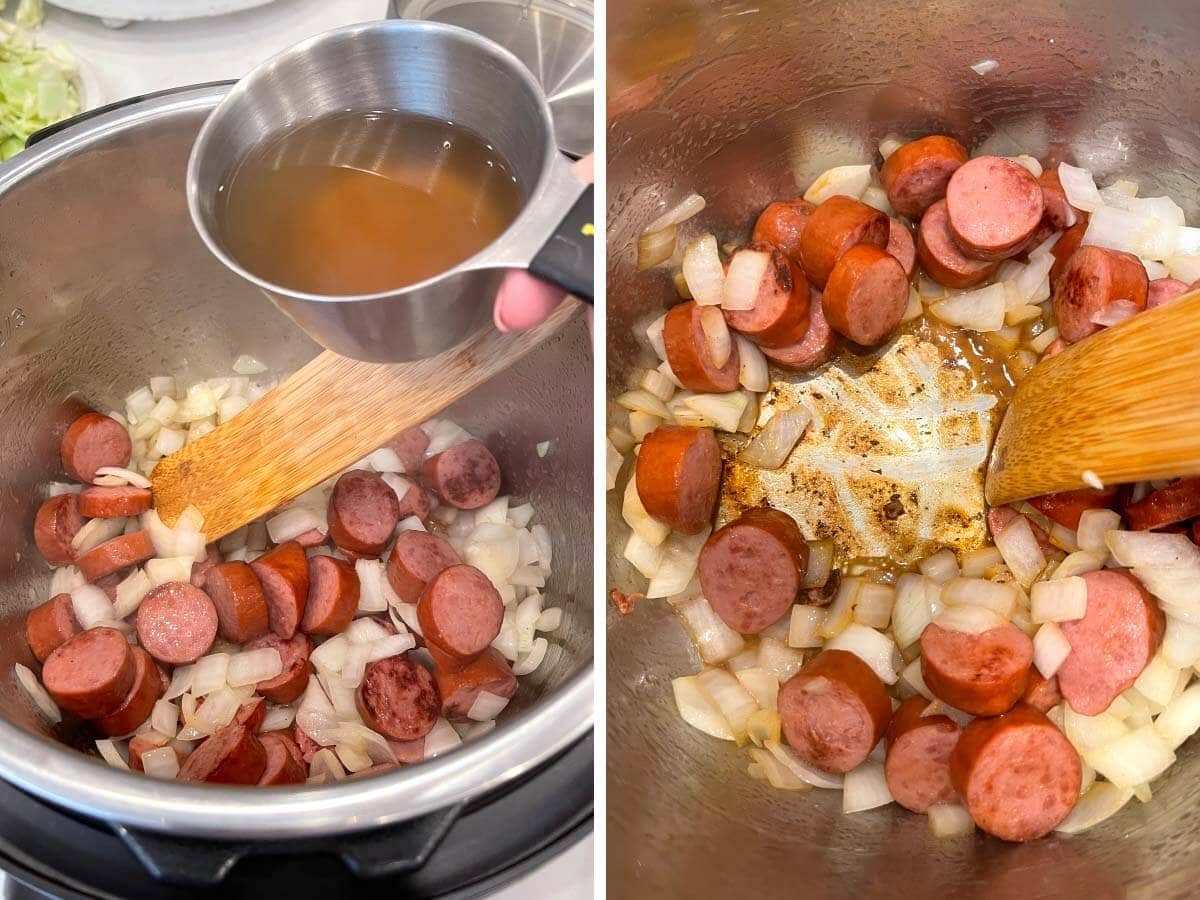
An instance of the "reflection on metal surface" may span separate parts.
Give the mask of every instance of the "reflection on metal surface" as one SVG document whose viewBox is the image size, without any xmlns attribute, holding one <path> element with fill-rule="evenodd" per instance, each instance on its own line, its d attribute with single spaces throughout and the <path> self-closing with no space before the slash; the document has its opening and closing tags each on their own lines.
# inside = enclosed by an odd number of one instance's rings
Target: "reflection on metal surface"
<svg viewBox="0 0 1200 900">
<path fill-rule="evenodd" d="M 935 345 L 907 334 L 896 341 L 867 371 L 859 374 L 833 364 L 811 379 L 774 382 L 759 422 L 764 425 L 773 412 L 802 405 L 813 413 L 813 423 L 782 468 L 768 471 L 732 461 L 726 463 L 721 512 L 725 518 L 734 518 L 746 507 L 766 503 L 793 514 L 807 537 L 832 538 L 844 557 L 887 557 L 902 563 L 914 562 L 940 545 L 971 550 L 984 540 L 983 473 L 997 397 L 975 391 L 971 378 Z"/>
</svg>

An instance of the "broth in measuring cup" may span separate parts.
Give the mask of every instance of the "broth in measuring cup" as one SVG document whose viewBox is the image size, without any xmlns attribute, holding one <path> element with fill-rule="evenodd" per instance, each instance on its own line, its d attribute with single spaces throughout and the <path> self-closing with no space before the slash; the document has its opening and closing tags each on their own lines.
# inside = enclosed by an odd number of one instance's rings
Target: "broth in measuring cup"
<svg viewBox="0 0 1200 900">
<path fill-rule="evenodd" d="M 220 236 L 229 253 L 254 275 L 291 290 L 320 295 L 356 295 L 386 292 L 414 284 L 447 271 L 484 249 L 512 223 L 521 208 L 523 193 L 508 162 L 485 140 L 458 124 L 432 118 L 392 112 L 341 113 L 310 120 L 258 146 L 230 169 L 220 185 L 217 214 Z"/>
</svg>

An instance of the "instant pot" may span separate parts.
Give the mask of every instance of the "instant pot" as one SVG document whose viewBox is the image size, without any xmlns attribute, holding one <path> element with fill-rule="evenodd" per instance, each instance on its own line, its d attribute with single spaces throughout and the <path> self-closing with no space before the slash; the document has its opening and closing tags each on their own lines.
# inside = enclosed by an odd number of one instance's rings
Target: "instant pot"
<svg viewBox="0 0 1200 900">
<path fill-rule="evenodd" d="M 705 2 L 610 0 L 608 15 L 608 396 L 622 392 L 636 366 L 657 363 L 640 329 L 678 299 L 666 272 L 636 273 L 636 237 L 661 212 L 696 190 L 708 206 L 688 228 L 714 231 L 719 242 L 745 240 L 759 211 L 771 200 L 797 196 L 821 171 L 838 164 L 880 162 L 876 147 L 885 135 L 953 134 L 975 151 L 1032 154 L 1048 164 L 1064 160 L 1092 169 L 1102 185 L 1121 175 L 1139 180 L 1143 197 L 1167 193 L 1183 206 L 1191 223 L 1199 222 L 1200 6 L 1168 0 L 1039 0 L 908 0 Z M 983 835 L 942 841 L 931 837 L 926 819 L 895 807 L 845 816 L 839 792 L 788 793 L 749 778 L 745 753 L 684 725 L 675 708 L 669 679 L 701 668 L 682 626 L 662 601 L 642 601 L 629 616 L 608 610 L 607 717 L 608 888 L 612 896 L 631 898 L 701 896 L 1081 898 L 1197 896 L 1200 764 L 1194 740 L 1178 750 L 1179 761 L 1155 785 L 1151 803 L 1131 802 L 1117 815 L 1085 834 L 1012 846 Z M 620 524 L 609 530 L 609 586 L 639 590 L 638 577 L 620 557 L 627 530 Z M 619 523 L 623 483 L 609 493 L 608 521 Z"/>
<path fill-rule="evenodd" d="M 155 95 L 89 114 L 32 139 L 33 146 L 0 169 L 0 653 L 0 731 L 0 861 L 12 889 L 72 897 L 295 896 L 475 896 L 517 876 L 588 832 L 592 805 L 592 429 L 590 416 L 565 421 L 560 410 L 591 408 L 590 340 L 582 317 L 502 376 L 447 409 L 445 414 L 487 441 L 505 472 L 506 491 L 531 501 L 554 537 L 554 573 L 546 590 L 565 611 L 552 659 L 526 680 L 495 731 L 431 761 L 335 786 L 252 789 L 158 781 L 111 768 L 91 753 L 93 735 L 80 726 L 51 729 L 10 677 L 14 663 L 34 664 L 23 637 L 25 612 L 45 597 L 50 572 L 31 541 L 33 518 L 49 481 L 60 478 L 57 449 L 62 430 L 84 405 L 108 411 L 151 374 L 177 373 L 187 381 L 228 373 L 238 354 L 253 354 L 282 379 L 321 351 L 259 292 L 218 263 L 195 234 L 183 192 L 187 158 L 200 125 L 228 88 L 210 85 Z M 547 439 L 553 448 L 541 459 L 534 447 Z"/>
</svg>

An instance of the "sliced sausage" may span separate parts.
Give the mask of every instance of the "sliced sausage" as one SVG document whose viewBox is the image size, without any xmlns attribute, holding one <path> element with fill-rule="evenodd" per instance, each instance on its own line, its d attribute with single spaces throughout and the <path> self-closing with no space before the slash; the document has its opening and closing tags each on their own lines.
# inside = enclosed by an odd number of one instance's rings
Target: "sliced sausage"
<svg viewBox="0 0 1200 900">
<path fill-rule="evenodd" d="M 397 759 L 398 763 L 406 765 L 418 763 L 424 759 L 425 753 L 425 740 L 424 737 L 409 741 L 388 740 L 389 745 Z"/>
<path fill-rule="evenodd" d="M 406 472 L 412 473 L 420 470 L 430 441 L 428 436 L 420 426 L 413 426 L 399 433 L 385 445 L 391 449 L 397 454 Z"/>
<path fill-rule="evenodd" d="M 805 226 L 816 206 L 800 197 L 789 200 L 772 202 L 765 208 L 756 221 L 751 239 L 756 243 L 763 242 L 775 246 L 795 262 L 800 264 L 801 238 Z"/>
<path fill-rule="evenodd" d="M 762 347 L 778 347 L 791 345 L 802 340 L 809 326 L 810 288 L 801 268 L 781 251 L 763 243 L 756 243 L 735 252 L 761 252 L 769 254 L 769 261 L 760 285 L 754 307 L 748 310 L 725 310 L 724 315 L 730 327 L 742 333 Z"/>
<path fill-rule="evenodd" d="M 1078 223 L 1081 213 L 1070 205 L 1062 186 L 1057 168 L 1046 168 L 1037 180 L 1042 190 L 1046 220 L 1056 229 L 1069 229 Z"/>
<path fill-rule="evenodd" d="M 926 627 L 920 637 L 922 675 L 929 690 L 945 703 L 976 716 L 996 715 L 1009 709 L 1020 699 L 1026 688 L 1033 657 L 1033 644 L 1029 637 L 1009 621 L 978 634 L 949 630 L 934 622 Z"/>
<path fill-rule="evenodd" d="M 1186 293 L 1190 290 L 1190 286 L 1169 276 L 1148 281 L 1147 304 L 1147 309 L 1151 309 L 1169 302 Z"/>
<path fill-rule="evenodd" d="M 69 427 L 62 440 L 60 451 L 63 467 L 67 474 L 77 481 L 92 482 L 96 476 L 96 470 L 103 467 L 126 467 L 130 461 L 132 450 L 132 443 L 126 428 L 112 418 L 90 411 L 77 418 Z"/>
<path fill-rule="evenodd" d="M 1084 715 L 1095 715 L 1107 709 L 1114 699 L 1132 685 L 1157 651 L 1165 631 L 1165 618 L 1159 605 L 1136 578 L 1122 571 L 1100 570 L 1081 575 L 1087 585 L 1087 604 L 1084 618 L 1060 623 L 1061 630 L 1072 648 L 1056 673 L 1061 694 L 1075 711 Z"/>
<path fill-rule="evenodd" d="M 97 546 L 79 556 L 77 563 L 85 579 L 89 582 L 94 582 L 105 576 L 145 561 L 155 556 L 155 549 L 147 531 L 142 530 L 132 533 L 119 536 Z"/>
<path fill-rule="evenodd" d="M 830 773 L 846 773 L 861 764 L 884 735 L 892 714 L 891 702 L 883 683 L 871 668 L 856 655 L 843 650 L 823 650 L 780 688 L 777 704 L 785 738 L 801 759 L 817 768 Z"/>
<path fill-rule="evenodd" d="M 887 252 L 899 261 L 907 277 L 911 277 L 915 266 L 916 258 L 915 242 L 912 233 L 906 225 L 896 218 L 889 218 L 889 236 L 886 248 Z"/>
<path fill-rule="evenodd" d="M 399 598 L 407 603 L 416 603 L 430 580 L 445 569 L 461 562 L 459 555 L 444 538 L 424 531 L 410 530 L 402 533 L 397 537 L 387 561 L 386 573 L 390 585 Z"/>
<path fill-rule="evenodd" d="M 106 627 L 96 627 L 76 634 L 48 655 L 43 667 L 42 680 L 48 693 L 63 710 L 80 718 L 97 719 L 115 713 L 125 700 L 134 681 L 136 665 L 132 649 L 122 632 Z"/>
<path fill-rule="evenodd" d="M 870 244 L 882 249 L 886 247 L 889 239 L 889 219 L 883 212 L 848 196 L 836 195 L 826 200 L 814 210 L 805 227 L 801 242 L 801 254 L 804 272 L 816 289 L 823 290 L 836 262 L 852 247 L 859 244 Z"/>
<path fill-rule="evenodd" d="M 1051 342 L 1043 352 L 1042 360 L 1056 355 L 1066 349 L 1070 345 L 1060 337 Z"/>
<path fill-rule="evenodd" d="M 489 647 L 474 660 L 464 665 L 460 661 L 437 650 L 436 645 L 430 644 L 429 649 L 436 663 L 433 673 L 442 705 L 442 715 L 451 720 L 464 720 L 480 693 L 485 692 L 508 699 L 514 695 L 518 686 L 517 679 L 505 657 L 495 648 Z"/>
<path fill-rule="evenodd" d="M 414 516 L 422 520 L 427 519 L 433 506 L 432 497 L 417 484 L 407 479 L 399 479 L 409 486 L 402 495 L 396 492 L 399 506 L 399 516 L 401 520 Z"/>
<path fill-rule="evenodd" d="M 735 390 L 738 385 L 739 355 L 735 344 L 724 367 L 717 367 L 709 356 L 700 317 L 702 309 L 693 300 L 673 306 L 666 316 L 663 335 L 667 359 L 673 374 L 686 389 L 701 393 L 723 393 Z"/>
<path fill-rule="evenodd" d="M 451 447 L 425 461 L 422 472 L 427 484 L 440 500 L 458 509 L 477 509 L 490 503 L 499 493 L 501 485 L 501 475 L 499 466 L 493 454 L 483 443 L 477 440 L 469 440 Z"/>
<path fill-rule="evenodd" d="M 1181 522 L 1200 515 L 1200 477 L 1180 480 L 1152 492 L 1141 500 L 1126 507 L 1125 514 L 1131 530 L 1151 530 Z"/>
<path fill-rule="evenodd" d="M 270 646 L 279 652 L 282 664 L 281 673 L 274 678 L 254 684 L 256 692 L 272 703 L 279 705 L 290 704 L 302 695 L 307 686 L 312 670 L 310 659 L 314 644 L 305 634 L 299 633 L 288 639 L 284 639 L 274 634 L 262 636 L 247 643 L 244 648 L 248 651 Z"/>
<path fill-rule="evenodd" d="M 250 567 L 260 583 L 267 607 L 267 613 L 270 630 L 281 638 L 291 638 L 295 633 L 303 617 L 309 590 L 309 574 L 308 559 L 301 545 L 293 540 L 279 545 L 250 563 Z"/>
<path fill-rule="evenodd" d="M 1043 676 L 1036 667 L 1031 668 L 1028 684 L 1022 698 L 1023 702 L 1044 713 L 1061 703 L 1063 699 L 1056 675 L 1048 679 Z"/>
<path fill-rule="evenodd" d="M 915 220 L 921 216 L 930 206 L 944 198 L 949 179 L 969 158 L 966 148 L 954 138 L 941 135 L 931 135 L 905 144 L 896 149 L 882 165 L 880 176 L 891 206 L 901 214 Z"/>
<path fill-rule="evenodd" d="M 44 662 L 53 651 L 80 632 L 80 628 L 75 618 L 70 595 L 62 592 L 30 611 L 26 618 L 26 639 L 32 653 L 39 662 Z"/>
<path fill-rule="evenodd" d="M 264 771 L 257 783 L 264 786 L 273 785 L 300 784 L 305 782 L 308 774 L 307 768 L 300 762 L 300 751 L 289 736 L 280 732 L 270 732 L 257 736 L 264 749 L 266 759 Z"/>
<path fill-rule="evenodd" d="M 292 736 L 301 754 L 302 761 L 306 768 L 311 762 L 316 753 L 323 749 L 308 734 L 298 727 L 294 727 L 292 731 Z"/>
<path fill-rule="evenodd" d="M 989 508 L 987 515 L 988 528 L 994 539 L 1018 518 L 1022 518 L 1022 514 L 1007 506 Z M 1047 533 L 1040 525 L 1025 517 L 1035 538 L 1044 553 L 1054 553 L 1061 551 L 1051 542 Z"/>
<path fill-rule="evenodd" d="M 483 652 L 499 634 L 504 612 L 503 603 L 498 592 L 486 575 L 470 565 L 454 565 L 442 571 L 428 583 L 417 604 L 418 620 L 426 642 L 459 659 L 470 660 Z"/>
<path fill-rule="evenodd" d="M 952 289 L 964 289 L 979 285 L 993 276 L 999 264 L 967 257 L 955 242 L 949 228 L 949 222 L 945 200 L 941 200 L 931 206 L 921 218 L 917 231 L 916 250 L 917 257 L 926 273 L 937 283 Z"/>
<path fill-rule="evenodd" d="M 976 823 L 985 832 L 1004 840 L 1020 842 L 1037 839 L 1049 833 L 1066 817 L 1078 800 L 1082 779 L 1082 768 L 1078 754 L 1065 737 L 1041 712 L 1025 704 L 1018 704 L 1013 710 L 996 718 L 978 718 L 967 725 L 950 757 L 951 782 Z"/>
<path fill-rule="evenodd" d="M 838 343 L 838 337 L 831 329 L 826 318 L 821 294 L 813 292 L 810 299 L 809 310 L 809 326 L 803 339 L 796 344 L 779 348 L 762 348 L 765 356 L 772 362 L 784 368 L 804 371 L 818 368 L 830 360 L 835 354 Z"/>
<path fill-rule="evenodd" d="M 1012 256 L 1023 247 L 1040 225 L 1045 210 L 1042 189 L 1031 173 L 1019 164 L 1003 157 L 981 156 L 967 161 L 954 172 L 947 185 L 945 197 L 950 230 L 958 244 L 967 255 L 986 260 L 1001 260 Z"/>
<path fill-rule="evenodd" d="M 396 656 L 368 664 L 356 695 L 358 712 L 368 727 L 392 740 L 407 741 L 422 738 L 431 731 L 440 713 L 441 704 L 434 678 L 427 669 L 405 656 Z"/>
<path fill-rule="evenodd" d="M 208 572 L 205 583 L 205 589 L 216 609 L 220 635 L 227 640 L 240 643 L 266 633 L 269 627 L 268 607 L 261 584 L 250 565 L 241 561 L 222 562 Z"/>
<path fill-rule="evenodd" d="M 913 812 L 924 813 L 931 805 L 954 802 L 957 796 L 950 780 L 949 759 L 962 731 L 956 722 L 943 715 L 921 716 L 929 703 L 924 697 L 914 696 L 903 702 L 893 715 L 887 733 L 887 748 L 885 760 L 885 778 L 893 798 L 903 807 Z"/>
<path fill-rule="evenodd" d="M 135 621 L 139 642 L 156 660 L 171 665 L 191 664 L 209 651 L 216 637 L 219 624 L 217 610 L 207 593 L 191 584 L 182 582 L 168 582 L 154 588 L 146 594 L 138 608 Z"/>
<path fill-rule="evenodd" d="M 179 780 L 228 784 L 257 784 L 265 771 L 267 760 L 266 751 L 261 741 L 245 726 L 233 723 L 219 730 L 200 744 L 188 757 L 177 776 Z"/>
<path fill-rule="evenodd" d="M 352 773 L 348 773 L 347 780 L 356 780 L 371 777 L 393 771 L 399 768 L 398 764 L 389 762 L 382 762 Z"/>
<path fill-rule="evenodd" d="M 115 518 L 139 515 L 149 509 L 151 505 L 152 495 L 150 490 L 131 486 L 92 486 L 84 489 L 79 495 L 79 510 L 82 515 L 89 518 Z"/>
<path fill-rule="evenodd" d="M 1027 502 L 1047 517 L 1069 529 L 1077 530 L 1082 513 L 1089 509 L 1110 509 L 1116 498 L 1117 492 L 1115 488 L 1096 491 L 1089 488 L 1084 488 L 1030 498 Z"/>
<path fill-rule="evenodd" d="M 156 702 L 163 692 L 158 668 L 148 653 L 140 647 L 134 647 L 133 652 L 135 668 L 132 686 L 121 705 L 112 713 L 96 720 L 95 724 L 105 734 L 112 737 L 130 734 L 149 718 Z"/>
<path fill-rule="evenodd" d="M 323 532 L 317 529 L 312 529 L 295 537 L 293 540 L 302 547 L 306 549 L 323 545 L 327 539 L 327 535 Z"/>
<path fill-rule="evenodd" d="M 35 544 L 45 560 L 53 566 L 63 566 L 73 564 L 76 555 L 70 543 L 85 522 L 79 510 L 78 494 L 68 493 L 49 498 L 40 506 L 35 518 L 34 533 Z"/>
<path fill-rule="evenodd" d="M 224 562 L 217 543 L 211 543 L 206 546 L 206 554 L 204 558 L 194 562 L 192 567 L 190 581 L 196 587 L 203 588 L 209 571 Z"/>
<path fill-rule="evenodd" d="M 698 572 L 702 592 L 716 613 L 734 630 L 744 634 L 756 634 L 778 621 L 789 612 L 798 597 L 808 560 L 809 548 L 793 518 L 779 510 L 759 507 L 750 509 L 712 534 L 705 543 L 699 555 Z"/>
<path fill-rule="evenodd" d="M 340 633 L 348 627 L 358 606 L 360 594 L 360 583 L 354 567 L 347 562 L 331 556 L 320 555 L 309 558 L 309 595 L 300 628 L 308 635 L 331 635 Z"/>
<path fill-rule="evenodd" d="M 909 284 L 901 263 L 887 252 L 871 245 L 861 244 L 849 249 L 836 263 L 828 279 L 823 296 L 826 317 L 832 329 L 859 345 L 872 346 L 886 339 L 900 323 L 908 304 Z"/>
<path fill-rule="evenodd" d="M 361 556 L 378 556 L 390 538 L 400 518 L 399 502 L 394 491 L 377 473 L 361 470 L 352 470 L 339 477 L 330 496 L 328 507 L 329 536 L 338 547 L 347 552 Z"/>
<path fill-rule="evenodd" d="M 1075 252 L 1080 247 L 1088 226 L 1086 218 L 1065 231 L 1051 249 L 1051 253 L 1054 257 L 1055 261 L 1050 271 L 1050 283 L 1053 288 L 1058 282 L 1066 268 L 1068 262 Z"/>
<path fill-rule="evenodd" d="M 645 436 L 637 461 L 635 474 L 637 491 L 643 505 L 649 514 L 685 534 L 698 534 L 711 523 L 716 507 L 721 471 L 721 456 L 720 449 L 712 430 L 670 425 L 664 425 Z"/>
<path fill-rule="evenodd" d="M 1148 281 L 1146 271 L 1139 258 L 1131 254 L 1091 245 L 1081 247 L 1070 257 L 1053 291 L 1052 304 L 1061 336 L 1068 342 L 1075 342 L 1101 330 L 1101 326 L 1091 321 L 1094 316 L 1117 299 L 1129 300 L 1140 309 L 1147 307 Z"/>
</svg>

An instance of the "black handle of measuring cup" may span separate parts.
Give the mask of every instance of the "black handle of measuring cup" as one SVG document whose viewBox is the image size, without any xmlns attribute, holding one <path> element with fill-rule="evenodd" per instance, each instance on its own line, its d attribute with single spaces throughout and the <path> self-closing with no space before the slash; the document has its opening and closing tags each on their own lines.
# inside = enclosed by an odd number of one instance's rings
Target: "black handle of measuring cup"
<svg viewBox="0 0 1200 900">
<path fill-rule="evenodd" d="M 593 256 L 595 228 L 594 217 L 594 188 L 589 184 L 559 225 L 531 262 L 529 269 L 531 273 L 562 288 L 579 299 L 592 303 L 594 288 L 593 281 L 594 273 Z"/>
</svg>

